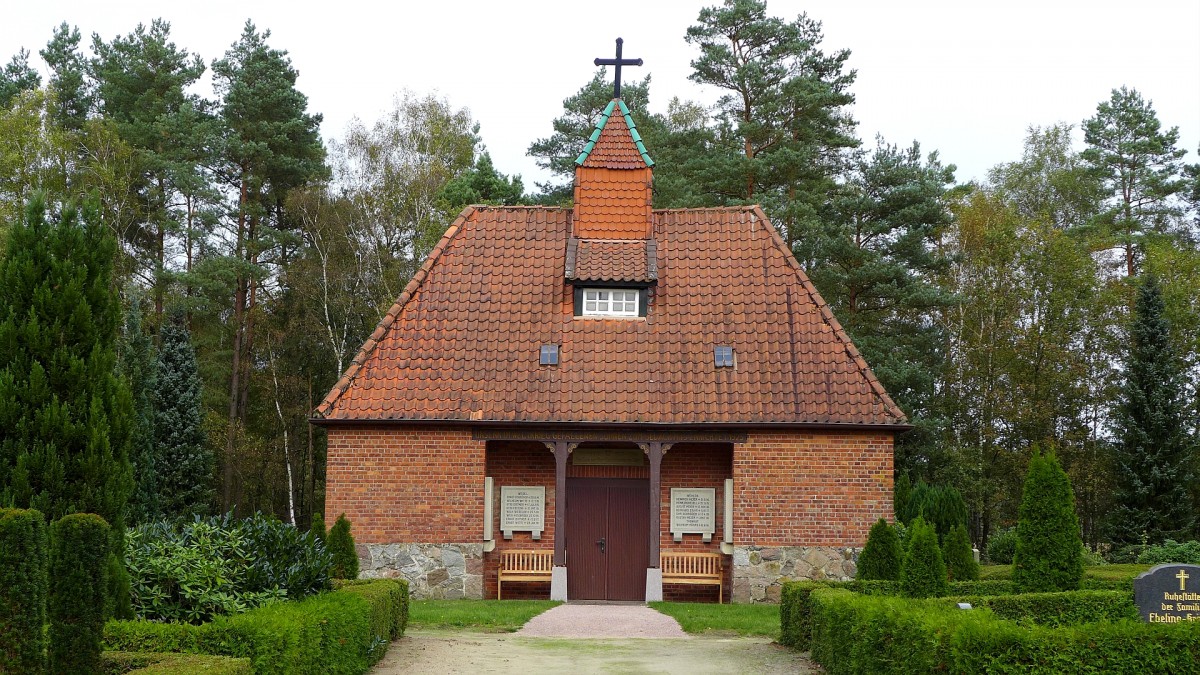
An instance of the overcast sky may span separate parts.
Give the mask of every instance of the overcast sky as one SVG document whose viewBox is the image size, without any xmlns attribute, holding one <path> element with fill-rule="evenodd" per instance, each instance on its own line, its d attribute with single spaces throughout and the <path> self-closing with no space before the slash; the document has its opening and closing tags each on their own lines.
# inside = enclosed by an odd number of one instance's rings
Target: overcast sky
<svg viewBox="0 0 1200 675">
<path fill-rule="evenodd" d="M 272 33 L 271 46 L 288 51 L 312 111 L 324 114 L 323 138 L 339 138 L 355 115 L 369 124 L 389 107 L 398 91 L 437 92 L 454 106 L 469 108 L 500 171 L 524 175 L 527 188 L 546 177 L 524 153 L 531 141 L 548 135 L 563 101 L 591 77 L 593 57 L 612 57 L 616 36 L 625 38 L 625 57 L 644 59 L 645 67 L 626 69 L 626 80 L 652 73 L 651 111 L 662 112 L 673 95 L 712 104 L 720 93 L 687 80 L 696 51 L 682 40 L 705 2 L 625 0 L 599 2 L 527 1 L 370 3 L 351 0 L 318 3 L 266 0 L 175 2 L 135 0 L 53 0 L 9 4 L 0 23 L 0 62 L 24 46 L 36 55 L 61 20 L 78 26 L 88 46 L 93 32 L 107 41 L 159 16 L 171 22 L 174 41 L 212 64 L 236 40 L 247 17 Z M 824 23 L 825 51 L 851 50 L 849 65 L 858 71 L 854 112 L 861 137 L 871 146 L 876 133 L 903 146 L 917 139 L 925 150 L 938 150 L 944 162 L 957 164 L 959 181 L 983 177 L 993 164 L 1018 159 L 1027 127 L 1063 122 L 1079 125 L 1116 86 L 1131 85 L 1152 101 L 1164 127 L 1178 126 L 1188 162 L 1195 162 L 1200 135 L 1200 3 L 1195 0 L 976 2 L 769 0 L 768 11 L 790 20 L 802 11 Z"/>
</svg>

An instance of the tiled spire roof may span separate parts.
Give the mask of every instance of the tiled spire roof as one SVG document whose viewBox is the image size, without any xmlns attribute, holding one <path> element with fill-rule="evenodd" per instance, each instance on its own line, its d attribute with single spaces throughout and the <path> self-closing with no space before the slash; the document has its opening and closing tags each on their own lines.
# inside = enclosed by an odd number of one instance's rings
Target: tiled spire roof
<svg viewBox="0 0 1200 675">
<path fill-rule="evenodd" d="M 583 150 L 575 162 L 576 166 L 599 167 L 622 169 L 637 169 L 654 166 L 633 120 L 628 108 L 621 99 L 613 99 L 604 110 L 595 128 Z"/>
</svg>

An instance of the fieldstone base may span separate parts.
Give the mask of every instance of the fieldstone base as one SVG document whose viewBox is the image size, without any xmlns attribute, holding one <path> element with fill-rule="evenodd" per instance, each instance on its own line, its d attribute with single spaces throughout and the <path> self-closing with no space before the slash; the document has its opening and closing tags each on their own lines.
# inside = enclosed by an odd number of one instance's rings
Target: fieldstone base
<svg viewBox="0 0 1200 675">
<path fill-rule="evenodd" d="M 801 579 L 821 579 L 850 580 L 856 575 L 856 562 L 860 549 L 827 547 L 770 547 L 736 546 L 733 555 L 733 576 L 732 603 L 776 603 L 780 601 L 782 582 Z"/>
<path fill-rule="evenodd" d="M 483 599 L 483 543 L 419 544 L 361 544 L 357 546 L 360 563 L 360 578 L 403 578 L 408 581 L 410 596 L 415 599 Z"/>
</svg>

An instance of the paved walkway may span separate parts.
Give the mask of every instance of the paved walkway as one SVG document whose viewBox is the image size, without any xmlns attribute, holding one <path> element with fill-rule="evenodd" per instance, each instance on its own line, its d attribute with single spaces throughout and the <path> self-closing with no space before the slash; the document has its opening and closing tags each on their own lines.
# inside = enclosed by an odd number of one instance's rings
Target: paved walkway
<svg viewBox="0 0 1200 675">
<path fill-rule="evenodd" d="M 409 630 L 405 636 L 393 643 L 383 661 L 372 671 L 374 675 L 406 675 L 412 673 L 516 673 L 534 675 L 541 673 L 659 673 L 691 675 L 742 673 L 821 673 L 821 669 L 800 654 L 760 637 L 688 636 L 672 618 L 641 605 L 561 605 L 536 617 L 517 633 L 490 633 L 456 630 Z"/>
</svg>

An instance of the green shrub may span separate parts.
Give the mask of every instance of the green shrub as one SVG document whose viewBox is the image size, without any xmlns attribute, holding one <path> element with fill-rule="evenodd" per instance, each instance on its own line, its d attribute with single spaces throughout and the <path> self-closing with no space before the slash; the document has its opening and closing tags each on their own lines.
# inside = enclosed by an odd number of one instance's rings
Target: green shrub
<svg viewBox="0 0 1200 675">
<path fill-rule="evenodd" d="M 141 525 L 127 534 L 126 560 L 131 579 L 131 595 L 137 616 L 152 620 L 200 623 L 221 615 L 238 613 L 288 597 L 297 599 L 328 589 L 332 557 L 314 535 L 260 514 L 240 521 L 227 516 L 181 523 L 156 522 Z"/>
<path fill-rule="evenodd" d="M 43 672 L 45 667 L 45 638 L 43 629 L 46 619 L 47 589 L 47 537 L 43 514 L 36 510 L 0 509 L 0 673 L 34 674 Z"/>
<path fill-rule="evenodd" d="M 961 524 L 965 527 L 968 513 L 965 502 L 957 489 L 948 485 L 930 485 L 920 480 L 911 490 L 902 520 L 907 526 L 918 517 L 933 525 L 940 544 L 954 527 Z"/>
<path fill-rule="evenodd" d="M 98 671 L 101 640 L 107 595 L 108 558 L 111 532 L 108 523 L 97 514 L 69 514 L 51 524 L 48 579 L 52 579 L 48 601 L 50 670 L 55 673 L 91 674 Z"/>
<path fill-rule="evenodd" d="M 953 581 L 974 581 L 979 579 L 979 564 L 975 559 L 965 525 L 957 525 L 947 536 L 943 545 L 943 553 L 949 579 Z"/>
<path fill-rule="evenodd" d="M 342 579 L 356 579 L 359 571 L 359 563 L 349 520 L 342 514 L 335 522 L 328 535 L 327 544 L 333 558 L 332 577 Z"/>
<path fill-rule="evenodd" d="M 1016 551 L 1013 566 L 1013 581 L 1022 592 L 1045 592 L 1075 590 L 1079 588 L 1083 572 L 1081 553 L 1081 532 L 1074 506 L 1074 498 L 1068 478 L 1052 453 L 1042 454 L 1035 450 L 1024 485 L 1022 501 L 1019 510 Z"/>
<path fill-rule="evenodd" d="M 815 589 L 831 587 L 835 582 L 807 580 L 785 582 L 781 589 L 781 599 L 780 618 L 781 624 L 780 643 L 801 651 L 809 650 L 811 632 L 811 608 L 810 595 Z"/>
<path fill-rule="evenodd" d="M 313 514 L 312 517 L 310 527 L 310 531 L 313 535 L 315 537 L 324 544 L 326 542 L 327 532 L 322 514 L 318 512 Z"/>
<path fill-rule="evenodd" d="M 896 531 L 881 517 L 871 528 L 866 544 L 857 561 L 857 578 L 864 580 L 898 580 L 902 561 L 902 553 Z"/>
<path fill-rule="evenodd" d="M 281 602 L 254 609 L 239 615 L 219 617 L 204 625 L 164 624 L 145 621 L 113 621 L 106 626 L 105 640 L 107 648 L 127 651 L 178 651 L 250 658 L 255 673 L 363 673 L 378 659 L 387 643 L 402 631 L 407 615 L 407 585 L 398 580 L 374 580 L 355 584 L 297 602 Z"/>
<path fill-rule="evenodd" d="M 948 593 L 952 595 L 972 595 L 983 596 L 1008 595 L 1016 593 L 1016 588 L 1011 580 L 980 580 L 978 581 L 956 581 L 950 583 Z"/>
<path fill-rule="evenodd" d="M 250 675 L 254 672 L 249 659 L 212 655 L 165 653 L 125 652 L 108 651 L 101 654 L 101 674 L 106 675 L 122 675 L 126 673 L 137 675 Z"/>
<path fill-rule="evenodd" d="M 994 565 L 1011 565 L 1015 556 L 1017 536 L 1015 527 L 1001 529 L 995 532 L 988 538 L 985 550 L 988 563 Z"/>
<path fill-rule="evenodd" d="M 987 607 L 963 611 L 942 600 L 916 600 L 858 595 L 842 589 L 818 588 L 808 594 L 812 657 L 830 673 L 905 673 L 930 672 L 981 673 L 1172 673 L 1195 672 L 1200 645 L 1200 627 L 1189 621 L 1176 624 L 1148 624 L 1137 621 L 1102 621 L 1073 626 L 1053 627 L 1003 620 Z"/>
<path fill-rule="evenodd" d="M 895 482 L 893 493 L 893 512 L 897 522 L 906 522 L 903 517 L 906 513 L 907 507 L 913 488 L 909 474 L 902 474 Z"/>
<path fill-rule="evenodd" d="M 1137 557 L 1136 562 L 1141 564 L 1152 565 L 1175 563 L 1176 564 L 1200 564 L 1200 541 L 1178 542 L 1168 538 L 1161 544 L 1147 546 Z"/>
<path fill-rule="evenodd" d="M 1085 590 L 1062 592 L 996 595 L 967 595 L 953 598 L 952 602 L 967 602 L 976 607 L 987 607 L 999 618 L 1016 621 L 1029 621 L 1039 625 L 1052 626 L 1064 626 L 1079 625 L 1100 621 L 1139 620 L 1139 614 L 1131 593 L 1124 591 Z"/>
<path fill-rule="evenodd" d="M 906 597 L 919 598 L 943 596 L 948 592 L 946 569 L 933 527 L 925 522 L 921 517 L 917 517 L 910 526 L 909 543 L 905 556 L 900 579 L 901 591 Z"/>
</svg>

